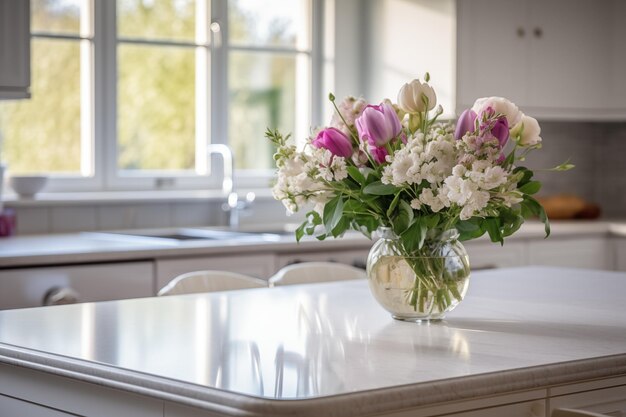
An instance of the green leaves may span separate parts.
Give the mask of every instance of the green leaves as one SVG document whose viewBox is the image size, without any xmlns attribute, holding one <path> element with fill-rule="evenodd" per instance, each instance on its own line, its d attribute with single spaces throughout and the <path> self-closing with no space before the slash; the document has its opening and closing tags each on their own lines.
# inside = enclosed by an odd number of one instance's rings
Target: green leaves
<svg viewBox="0 0 626 417">
<path fill-rule="evenodd" d="M 342 217 L 344 205 L 341 194 L 336 196 L 328 202 L 327 202 L 324 208 L 323 215 L 323 223 L 327 234 L 332 232 L 339 223 Z"/>
<path fill-rule="evenodd" d="M 307 219 L 295 230 L 296 241 L 299 242 L 304 235 L 313 235 L 315 231 L 316 226 L 320 225 L 322 222 L 320 215 L 315 211 L 311 211 L 307 213 Z"/>
<path fill-rule="evenodd" d="M 398 211 L 395 217 L 392 215 L 388 209 L 387 216 L 392 224 L 392 228 L 396 234 L 400 234 L 406 230 L 410 226 L 414 219 L 414 215 L 413 210 L 407 202 L 401 199 L 398 205 Z"/>
<path fill-rule="evenodd" d="M 380 181 L 376 181 L 369 184 L 363 188 L 363 193 L 373 195 L 377 195 L 382 196 L 387 195 L 391 195 L 399 191 L 399 189 L 393 185 L 389 184 L 384 184 Z"/>
<path fill-rule="evenodd" d="M 361 185 L 365 183 L 366 179 L 366 178 L 357 167 L 353 166 L 348 166 L 347 169 L 348 175 L 359 184 Z"/>
<path fill-rule="evenodd" d="M 543 207 L 539 202 L 529 195 L 525 195 L 523 200 L 521 204 L 521 213 L 524 218 L 528 218 L 533 216 L 537 216 L 544 223 L 544 227 L 546 235 L 546 239 L 550 234 L 550 227 L 549 220 L 547 216 Z"/>
<path fill-rule="evenodd" d="M 460 221 L 456 224 L 456 228 L 460 235 L 458 240 L 464 241 L 474 239 L 479 237 L 483 235 L 486 231 L 482 224 L 484 219 L 478 218 L 472 218 L 468 220 Z"/>
<path fill-rule="evenodd" d="M 500 218 L 495 217 L 485 218 L 483 223 L 487 231 L 492 242 L 500 242 L 503 246 L 503 238 L 501 228 L 501 222 Z"/>
<path fill-rule="evenodd" d="M 415 252 L 417 250 L 422 248 L 424 241 L 426 237 L 427 229 L 426 225 L 421 222 L 419 218 L 415 218 L 415 220 L 405 231 L 400 234 L 401 239 L 403 243 L 405 250 L 409 253 Z"/>
<path fill-rule="evenodd" d="M 518 188 L 523 186 L 529 182 L 533 176 L 534 175 L 532 171 L 525 167 L 519 166 L 521 167 L 516 167 L 513 171 L 514 175 L 515 174 L 521 175 L 521 177 L 517 184 Z"/>
<path fill-rule="evenodd" d="M 526 194 L 531 194 L 529 195 L 536 194 L 541 188 L 541 183 L 538 181 L 529 181 L 522 186 L 518 188 L 519 190 L 520 191 Z"/>
<path fill-rule="evenodd" d="M 415 216 L 409 204 L 401 200 L 399 206 L 401 210 L 394 224 L 394 230 L 401 238 L 405 249 L 410 253 L 422 249 L 429 230 L 438 228 L 441 216 L 437 213 L 419 216 Z M 407 214 L 408 220 L 408 226 L 405 228 L 403 223 L 407 219 L 397 222 L 404 217 L 401 213 L 410 211 L 410 215 Z"/>
</svg>

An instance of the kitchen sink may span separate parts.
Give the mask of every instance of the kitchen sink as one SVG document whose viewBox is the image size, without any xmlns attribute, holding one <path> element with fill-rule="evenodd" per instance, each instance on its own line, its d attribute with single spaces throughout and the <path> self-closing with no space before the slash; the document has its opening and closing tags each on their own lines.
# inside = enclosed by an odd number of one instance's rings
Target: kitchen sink
<svg viewBox="0 0 626 417">
<path fill-rule="evenodd" d="M 85 233 L 95 237 L 118 240 L 167 244 L 176 244 L 188 241 L 224 241 L 228 240 L 247 241 L 273 241 L 280 240 L 281 235 L 288 233 L 286 230 L 274 229 L 247 231 L 237 231 L 225 229 L 193 228 L 165 228 L 160 229 L 125 230 L 94 232 L 87 232 Z"/>
</svg>

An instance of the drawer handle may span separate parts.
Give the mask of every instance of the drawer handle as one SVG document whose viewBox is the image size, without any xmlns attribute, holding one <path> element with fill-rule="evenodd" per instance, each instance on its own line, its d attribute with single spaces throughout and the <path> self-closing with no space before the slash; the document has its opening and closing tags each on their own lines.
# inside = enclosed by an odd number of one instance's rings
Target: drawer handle
<svg viewBox="0 0 626 417">
<path fill-rule="evenodd" d="M 78 303 L 80 297 L 77 291 L 69 287 L 53 287 L 46 292 L 44 296 L 41 304 L 45 306 L 56 305 L 73 304 Z"/>
</svg>

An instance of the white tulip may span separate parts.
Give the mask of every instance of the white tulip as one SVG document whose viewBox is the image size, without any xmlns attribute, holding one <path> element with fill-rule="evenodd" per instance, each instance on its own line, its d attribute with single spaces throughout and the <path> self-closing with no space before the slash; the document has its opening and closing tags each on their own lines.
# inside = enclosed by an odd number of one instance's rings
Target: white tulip
<svg viewBox="0 0 626 417">
<path fill-rule="evenodd" d="M 398 94 L 397 104 L 400 109 L 409 114 L 414 114 L 426 111 L 431 110 L 435 107 L 437 102 L 436 95 L 433 88 L 427 83 L 421 83 L 418 79 L 414 79 L 409 83 L 405 83 L 401 88 Z M 428 106 L 425 105 L 423 99 L 423 95 L 427 97 L 428 101 Z"/>
<path fill-rule="evenodd" d="M 484 97 L 476 100 L 472 108 L 473 111 L 480 117 L 481 113 L 490 107 L 497 113 L 503 114 L 507 119 L 509 127 L 517 125 L 520 121 L 523 114 L 516 105 L 507 99 L 500 97 Z"/>
<path fill-rule="evenodd" d="M 520 138 L 518 142 L 519 146 L 528 147 L 537 145 L 541 143 L 542 139 L 540 135 L 541 129 L 537 120 L 529 116 L 522 114 L 520 122 L 511 129 L 511 135 L 514 137 L 521 134 Z"/>
</svg>

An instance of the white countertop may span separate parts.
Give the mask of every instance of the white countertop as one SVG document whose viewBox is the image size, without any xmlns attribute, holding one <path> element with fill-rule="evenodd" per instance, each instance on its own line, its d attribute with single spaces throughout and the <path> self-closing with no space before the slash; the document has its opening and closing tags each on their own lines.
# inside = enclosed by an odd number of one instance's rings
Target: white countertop
<svg viewBox="0 0 626 417">
<path fill-rule="evenodd" d="M 224 412 L 225 405 L 232 415 L 360 415 L 549 386 L 587 379 L 626 374 L 626 316 L 623 312 L 626 273 L 537 267 L 475 272 L 466 299 L 443 322 L 424 325 L 395 321 L 374 301 L 364 280 L 205 294 L 142 299 L 6 311 L 0 311 L 0 362 L 10 363 L 150 395 Z"/>
<path fill-rule="evenodd" d="M 211 255 L 290 251 L 300 247 L 305 248 L 327 250 L 331 248 L 367 248 L 371 243 L 359 233 L 349 232 L 341 239 L 328 239 L 322 242 L 312 238 L 304 239 L 298 246 L 292 233 L 269 240 L 224 240 L 216 241 L 204 240 L 184 241 L 172 243 L 159 243 L 113 237 L 95 233 L 83 233 L 19 236 L 0 239 L 0 268 L 56 264 L 134 260 L 163 257 Z M 607 236 L 611 235 L 626 236 L 626 224 L 622 222 L 596 221 L 571 221 L 567 222 L 553 222 L 551 239 L 575 236 Z M 544 235 L 543 224 L 531 221 L 525 223 L 517 233 L 506 239 L 512 241 L 523 239 L 541 239 Z M 488 242 L 487 237 L 476 240 Z"/>
</svg>

